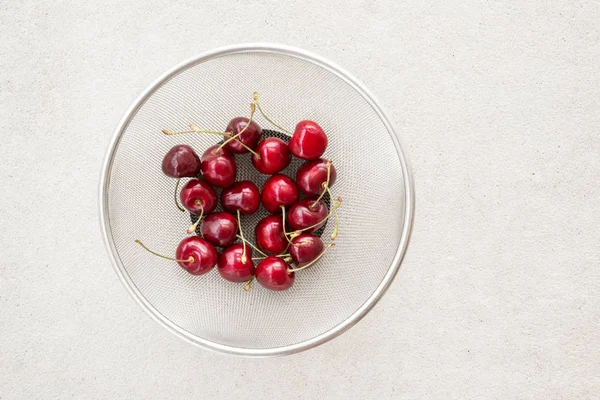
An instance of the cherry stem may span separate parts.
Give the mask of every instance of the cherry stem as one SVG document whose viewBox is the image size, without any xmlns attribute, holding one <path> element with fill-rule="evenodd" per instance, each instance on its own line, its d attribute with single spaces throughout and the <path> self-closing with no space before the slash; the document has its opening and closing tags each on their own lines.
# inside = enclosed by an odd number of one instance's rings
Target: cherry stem
<svg viewBox="0 0 600 400">
<path fill-rule="evenodd" d="M 251 287 L 252 283 L 254 280 L 254 278 L 250 279 L 243 287 L 244 292 L 245 291 L 249 291 Z"/>
<path fill-rule="evenodd" d="M 190 234 L 194 232 L 202 219 L 204 211 L 202 203 L 201 204 L 200 200 L 196 200 L 196 205 L 200 205 L 201 209 L 200 215 L 199 216 L 195 223 L 194 223 L 188 228 L 187 233 Z"/>
<path fill-rule="evenodd" d="M 337 211 L 336 209 L 335 216 L 335 226 L 333 231 L 330 237 L 332 241 L 336 239 L 339 233 L 339 216 Z M 328 192 L 330 199 L 330 203 L 333 203 L 333 195 L 328 186 L 326 189 L 327 193 Z"/>
<path fill-rule="evenodd" d="M 293 269 L 288 268 L 287 271 L 289 273 L 300 271 L 304 269 L 308 268 L 313 265 L 327 252 L 329 248 L 335 246 L 335 242 L 331 242 L 314 260 L 307 264 L 301 267 Z"/>
<path fill-rule="evenodd" d="M 245 263 L 247 262 L 246 249 L 246 241 L 243 235 L 243 232 L 241 222 L 240 211 L 241 210 L 237 209 L 237 215 L 238 225 L 243 246 L 243 250 L 241 258 L 241 263 Z"/>
<path fill-rule="evenodd" d="M 229 136 L 230 134 L 231 133 L 217 131 L 203 130 L 199 129 L 196 125 L 192 124 L 190 124 L 190 129 L 192 130 L 186 131 L 177 131 L 177 132 L 166 129 L 162 130 L 162 133 L 166 135 L 186 134 L 189 133 L 202 133 L 213 134 L 223 136 Z"/>
<path fill-rule="evenodd" d="M 266 257 L 268 257 L 268 255 L 266 254 L 254 245 L 249 241 L 246 240 L 246 242 L 248 245 L 259 253 Z M 235 235 L 240 239 L 242 239 L 243 238 L 239 235 Z"/>
<path fill-rule="evenodd" d="M 335 213 L 340 206 L 342 201 L 341 197 L 338 197 L 337 201 L 328 214 L 325 218 L 317 223 L 310 226 L 290 233 L 291 236 L 295 237 L 307 230 L 310 230 L 323 223 L 334 213 Z"/>
<path fill-rule="evenodd" d="M 327 191 L 329 187 L 331 169 L 332 161 L 328 160 L 326 164 L 327 170 L 327 177 L 326 182 L 324 182 L 322 186 L 323 190 L 319 197 L 315 200 L 311 206 L 311 210 L 312 208 L 313 210 L 319 200 L 320 201 L 323 197 L 324 195 Z"/>
<path fill-rule="evenodd" d="M 182 212 L 186 211 L 179 205 L 179 203 L 177 197 L 179 184 L 181 179 L 179 178 L 178 177 L 176 184 L 174 193 L 174 197 L 175 203 L 178 209 Z"/>
<path fill-rule="evenodd" d="M 245 127 L 239 132 L 237 134 L 230 137 L 221 144 L 217 150 L 219 150 L 225 146 L 225 145 L 233 140 L 237 141 L 241 144 L 254 155 L 258 158 L 260 159 L 260 155 L 253 150 L 248 146 L 244 144 L 241 140 L 237 139 L 237 137 L 241 135 L 246 129 L 248 129 L 252 122 L 255 111 L 255 104 L 253 103 L 249 106 L 251 107 L 251 111 L 250 115 L 249 120 Z"/>
<path fill-rule="evenodd" d="M 194 258 L 195 257 L 191 256 L 186 260 L 182 260 L 162 255 L 151 250 L 147 247 L 140 241 L 135 239 L 135 243 L 139 244 L 142 247 L 147 251 L 156 256 L 169 260 L 179 262 L 184 262 L 188 263 L 190 262 L 194 262 Z"/>
<path fill-rule="evenodd" d="M 312 243 L 312 241 L 313 240 L 300 243 L 292 243 L 292 239 L 299 235 L 298 231 L 294 232 L 287 233 L 285 229 L 285 206 L 281 204 L 281 211 L 282 219 L 283 231 L 283 235 L 288 242 L 288 244 L 286 248 L 285 247 L 286 251 L 290 246 L 295 246 L 297 247 L 304 246 L 308 245 Z M 287 236 L 289 235 L 290 237 Z"/>
<path fill-rule="evenodd" d="M 259 97 L 258 92 L 254 92 L 253 94 L 253 98 L 259 111 L 264 118 L 273 125 L 279 129 L 289 134 L 289 135 L 293 135 L 293 133 L 277 124 L 268 117 L 264 112 L 261 107 L 258 99 Z"/>
<path fill-rule="evenodd" d="M 288 253 L 284 253 L 286 254 L 282 254 L 274 255 L 274 257 L 282 258 L 286 258 L 292 256 Z M 266 255 L 262 257 L 253 257 L 252 260 L 263 260 L 269 256 Z M 312 241 L 309 242 L 312 243 Z"/>
<path fill-rule="evenodd" d="M 226 132 L 206 130 L 202 130 L 194 124 L 190 124 L 190 131 L 179 131 L 177 132 L 166 129 L 162 130 L 162 133 L 166 135 L 186 134 L 189 133 L 203 133 L 212 134 L 229 137 L 231 136 L 232 132 Z M 253 152 L 254 151 L 242 142 L 236 139 L 239 143 L 249 151 Z"/>
</svg>

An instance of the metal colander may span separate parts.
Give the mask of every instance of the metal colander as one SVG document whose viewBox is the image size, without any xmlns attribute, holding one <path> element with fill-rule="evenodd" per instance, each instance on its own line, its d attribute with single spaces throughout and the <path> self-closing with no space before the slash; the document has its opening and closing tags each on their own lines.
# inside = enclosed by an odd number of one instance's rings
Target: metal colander
<svg viewBox="0 0 600 400">
<path fill-rule="evenodd" d="M 348 74 L 324 59 L 297 49 L 271 45 L 241 45 L 210 52 L 179 65 L 152 84 L 130 108 L 117 128 L 104 163 L 100 185 L 100 215 L 104 238 L 117 273 L 125 286 L 144 309 L 166 328 L 196 344 L 227 353 L 250 356 L 268 356 L 289 354 L 311 348 L 340 334 L 362 318 L 380 298 L 395 276 L 407 246 L 412 222 L 414 199 L 411 173 L 405 156 L 391 125 L 373 98 L 364 87 Z M 256 283 L 249 292 L 241 289 L 243 285 L 227 282 L 214 270 L 203 276 L 192 276 L 173 262 L 158 258 L 142 250 L 134 241 L 138 238 L 156 251 L 172 255 L 190 223 L 190 215 L 176 210 L 173 199 L 175 180 L 164 176 L 160 167 L 163 156 L 174 144 L 190 144 L 200 154 L 208 147 L 219 142 L 221 137 L 205 134 L 163 136 L 161 129 L 186 130 L 191 122 L 204 129 L 223 130 L 234 116 L 248 116 L 253 91 L 259 91 L 262 108 L 282 126 L 292 131 L 298 121 L 305 119 L 317 121 L 328 135 L 329 142 L 325 157 L 334 161 L 338 178 L 332 189 L 335 195 L 344 198 L 340 211 L 340 233 L 333 248 L 314 266 L 298 273 L 293 288 L 283 292 L 270 292 Z M 247 155 L 238 155 L 238 180 L 251 179 L 260 186 L 267 177 L 255 172 Z M 253 228 L 265 212 L 262 207 L 258 214 L 242 219 L 245 235 L 253 241 Z M 283 172 L 294 178 L 299 162 L 294 162 Z M 255 119 L 264 129 L 274 129 L 257 113 Z M 326 245 L 333 224 L 328 225 L 323 236 Z"/>
</svg>

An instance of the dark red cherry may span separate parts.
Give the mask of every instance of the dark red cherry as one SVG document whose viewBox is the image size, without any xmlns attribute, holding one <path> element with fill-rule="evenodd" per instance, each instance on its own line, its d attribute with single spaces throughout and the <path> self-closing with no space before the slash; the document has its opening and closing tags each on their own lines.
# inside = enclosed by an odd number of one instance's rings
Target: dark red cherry
<svg viewBox="0 0 600 400">
<path fill-rule="evenodd" d="M 207 149 L 203 154 L 201 160 L 201 169 L 204 179 L 216 187 L 223 188 L 227 187 L 234 183 L 236 176 L 236 165 L 234 157 L 227 149 L 218 149 L 218 144 Z"/>
<path fill-rule="evenodd" d="M 297 124 L 293 135 L 288 145 L 291 152 L 296 157 L 306 160 L 313 160 L 319 158 L 325 151 L 328 143 L 328 139 L 322 128 L 315 121 L 303 120 Z"/>
<path fill-rule="evenodd" d="M 303 199 L 290 207 L 287 215 L 289 224 L 292 230 L 301 230 L 313 226 L 315 226 L 305 231 L 307 233 L 313 232 L 323 226 L 328 213 L 328 207 L 321 201 L 315 201 L 311 199 Z"/>
<path fill-rule="evenodd" d="M 198 179 L 192 179 L 187 182 L 181 190 L 180 195 L 180 199 L 183 206 L 186 209 L 192 214 L 199 215 L 203 212 L 205 214 L 212 212 L 215 208 L 217 204 L 217 196 L 213 187 L 205 181 Z"/>
<path fill-rule="evenodd" d="M 218 270 L 221 276 L 228 281 L 240 283 L 248 281 L 254 276 L 255 272 L 254 263 L 252 259 L 252 252 L 250 246 L 246 245 L 246 261 L 242 263 L 243 245 L 241 244 L 233 244 L 223 251 L 218 260 Z"/>
<path fill-rule="evenodd" d="M 231 152 L 240 154 L 248 152 L 248 149 L 238 142 L 241 142 L 253 150 L 255 148 L 261 136 L 262 131 L 260 126 L 254 121 L 251 122 L 247 129 L 244 129 L 248 123 L 249 119 L 245 117 L 237 117 L 230 121 L 225 131 L 231 133 L 230 137 L 236 135 L 243 130 L 244 130 L 236 139 L 229 142 L 224 147 Z"/>
<path fill-rule="evenodd" d="M 182 144 L 175 146 L 169 150 L 163 159 L 162 165 L 162 169 L 165 175 L 175 178 L 190 177 L 196 177 L 200 171 L 200 159 L 193 149 L 187 145 Z"/>
<path fill-rule="evenodd" d="M 282 254 L 287 247 L 288 243 L 284 235 L 282 219 L 282 215 L 272 215 L 264 218 L 255 226 L 255 238 L 257 246 L 266 253 L 275 254 Z"/>
<path fill-rule="evenodd" d="M 208 215 L 204 218 L 201 224 L 200 229 L 203 238 L 216 246 L 223 247 L 229 246 L 235 241 L 238 228 L 237 220 L 234 216 L 226 212 L 217 212 Z"/>
<path fill-rule="evenodd" d="M 252 182 L 247 180 L 234 183 L 233 185 L 223 190 L 221 196 L 221 203 L 224 209 L 229 212 L 236 213 L 239 209 L 241 213 L 246 215 L 255 213 L 258 209 L 260 204 L 260 192 L 257 186 Z"/>
<path fill-rule="evenodd" d="M 317 197 L 325 190 L 324 185 L 327 181 L 327 165 L 328 161 L 321 158 L 316 160 L 308 161 L 301 165 L 296 174 L 296 182 L 299 188 L 306 196 Z M 330 166 L 330 175 L 328 187 L 332 187 L 336 180 L 336 171 L 332 163 Z"/>
<path fill-rule="evenodd" d="M 317 258 L 324 250 L 324 245 L 322 241 L 319 237 L 309 234 L 304 233 L 292 239 L 292 243 L 288 249 L 294 263 L 299 267 L 306 265 Z"/>
<path fill-rule="evenodd" d="M 267 179 L 263 187 L 261 197 L 263 205 L 268 212 L 273 214 L 281 212 L 280 206 L 282 205 L 287 207 L 295 203 L 299 195 L 298 190 L 293 180 L 287 176 L 282 174 L 276 174 Z"/>
<path fill-rule="evenodd" d="M 197 236 L 189 236 L 181 241 L 176 250 L 176 258 L 180 260 L 187 260 L 192 256 L 193 260 L 189 262 L 177 262 L 180 266 L 191 274 L 195 275 L 199 275 L 207 273 L 214 267 L 217 262 L 218 254 L 212 244 Z"/>
<path fill-rule="evenodd" d="M 291 160 L 291 155 L 287 144 L 281 139 L 273 137 L 269 137 L 261 141 L 258 145 L 255 150 L 260 157 L 252 154 L 252 162 L 254 166 L 260 173 L 270 175 L 280 172 L 288 166 Z"/>
<path fill-rule="evenodd" d="M 288 289 L 293 285 L 295 278 L 295 272 L 288 272 L 289 265 L 279 257 L 269 256 L 259 263 L 256 268 L 256 279 L 260 285 L 268 289 L 276 291 L 282 291 Z"/>
</svg>

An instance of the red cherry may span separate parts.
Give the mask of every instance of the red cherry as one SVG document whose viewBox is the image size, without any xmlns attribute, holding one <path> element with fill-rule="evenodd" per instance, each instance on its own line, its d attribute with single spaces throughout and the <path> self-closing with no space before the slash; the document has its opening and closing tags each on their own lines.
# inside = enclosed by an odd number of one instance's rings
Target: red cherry
<svg viewBox="0 0 600 400">
<path fill-rule="evenodd" d="M 324 184 L 327 184 L 327 164 L 330 162 L 321 158 L 316 160 L 308 161 L 301 165 L 296 174 L 296 182 L 300 190 L 307 196 L 315 197 L 320 195 L 325 189 Z M 336 171 L 332 163 L 330 164 L 329 183 L 325 186 L 332 187 L 336 180 Z"/>
<path fill-rule="evenodd" d="M 280 172 L 288 166 L 291 160 L 291 155 L 287 144 L 281 139 L 274 137 L 270 137 L 261 141 L 255 150 L 260 157 L 252 154 L 252 162 L 254 166 L 260 173 L 270 175 Z"/>
<path fill-rule="evenodd" d="M 217 196 L 213 187 L 203 180 L 197 179 L 192 179 L 187 182 L 181 190 L 180 195 L 180 199 L 183 206 L 186 209 L 191 213 L 197 215 L 204 213 L 209 213 L 213 211 L 217 204 Z"/>
<path fill-rule="evenodd" d="M 315 121 L 303 120 L 297 124 L 293 135 L 289 143 L 289 148 L 292 154 L 299 158 L 306 160 L 313 160 L 319 158 L 325 152 L 328 142 L 327 137 L 323 130 Z"/>
<path fill-rule="evenodd" d="M 291 206 L 288 212 L 288 218 L 289 226 L 294 230 L 303 230 L 306 228 L 313 227 L 304 231 L 304 232 L 309 233 L 314 232 L 324 225 L 328 212 L 327 206 L 321 201 L 315 201 L 311 199 L 303 199 Z"/>
<path fill-rule="evenodd" d="M 190 146 L 181 144 L 175 146 L 169 150 L 163 159 L 162 165 L 162 169 L 165 175 L 175 178 L 190 177 L 196 177 L 200 171 L 200 160 L 198 156 Z"/>
<path fill-rule="evenodd" d="M 265 288 L 276 291 L 282 291 L 288 289 L 293 285 L 295 278 L 295 272 L 288 272 L 289 265 L 279 257 L 269 256 L 259 263 L 256 268 L 256 280 Z"/>
<path fill-rule="evenodd" d="M 241 213 L 246 215 L 255 213 L 258 209 L 260 204 L 260 192 L 257 186 L 252 182 L 247 180 L 238 182 L 223 190 L 221 197 L 221 204 L 225 210 L 234 213 L 239 209 Z"/>
<path fill-rule="evenodd" d="M 267 179 L 263 187 L 261 196 L 263 205 L 268 212 L 273 214 L 281 212 L 280 206 L 286 206 L 286 207 L 295 203 L 299 195 L 298 190 L 293 180 L 287 176 L 282 174 L 276 174 Z"/>
<path fill-rule="evenodd" d="M 224 247 L 231 245 L 235 240 L 238 227 L 237 221 L 233 215 L 225 212 L 217 212 L 207 215 L 202 221 L 200 229 L 201 233 L 204 238 L 215 246 Z"/>
<path fill-rule="evenodd" d="M 304 233 L 291 240 L 292 244 L 289 249 L 290 254 L 294 263 L 299 267 L 306 265 L 316 259 L 324 250 L 324 245 L 322 241 L 319 237 L 309 234 Z"/>
<path fill-rule="evenodd" d="M 201 169 L 204 179 L 216 187 L 223 188 L 227 187 L 234 183 L 236 176 L 236 164 L 233 156 L 227 149 L 218 149 L 218 144 L 207 149 L 203 154 L 201 160 Z"/>
<path fill-rule="evenodd" d="M 247 153 L 249 150 L 240 143 L 241 142 L 253 150 L 259 141 L 262 131 L 260 126 L 256 122 L 251 121 L 249 126 L 244 131 L 244 129 L 248 124 L 249 118 L 243 117 L 237 117 L 230 121 L 225 131 L 231 133 L 229 137 L 236 135 L 243 130 L 243 132 L 235 138 L 238 140 L 232 140 L 225 145 L 226 149 L 233 153 Z"/>
<path fill-rule="evenodd" d="M 250 247 L 246 245 L 246 258 L 245 262 L 242 262 L 244 247 L 242 244 L 234 244 L 223 251 L 218 260 L 218 270 L 221 276 L 228 281 L 240 283 L 248 281 L 254 276 L 255 272 L 254 262 L 252 260 L 252 252 Z"/>
<path fill-rule="evenodd" d="M 267 253 L 276 254 L 280 254 L 284 252 L 288 245 L 288 243 L 284 235 L 282 219 L 282 215 L 272 215 L 264 218 L 255 226 L 255 233 L 256 243 L 259 248 Z"/>
<path fill-rule="evenodd" d="M 212 244 L 201 238 L 196 236 L 190 236 L 182 240 L 178 246 L 176 252 L 176 258 L 181 261 L 177 261 L 181 267 L 193 275 L 199 275 L 207 273 L 214 267 L 217 262 L 218 254 Z M 186 262 L 180 260 L 190 259 L 192 261 Z"/>
</svg>

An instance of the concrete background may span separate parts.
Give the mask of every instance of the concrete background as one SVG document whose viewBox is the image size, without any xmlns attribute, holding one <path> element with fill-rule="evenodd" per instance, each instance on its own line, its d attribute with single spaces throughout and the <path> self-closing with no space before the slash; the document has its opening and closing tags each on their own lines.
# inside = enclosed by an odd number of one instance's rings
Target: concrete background
<svg viewBox="0 0 600 400">
<path fill-rule="evenodd" d="M 0 399 L 65 398 L 230 398 L 583 399 L 598 398 L 600 391 L 600 215 L 600 3 L 596 1 L 347 1 L 343 2 L 155 1 L 104 2 L 0 0 L 0 226 Z M 128 105 L 150 82 L 173 65 L 200 52 L 222 45 L 250 41 L 272 41 L 302 47 L 331 58 L 362 79 L 383 102 L 405 143 L 415 171 L 418 203 L 413 241 L 398 278 L 380 304 L 356 327 L 332 342 L 305 353 L 280 359 L 247 360 L 210 353 L 181 341 L 152 321 L 131 299 L 113 272 L 101 240 L 97 215 L 97 184 L 102 158 L 112 132 Z"/>
</svg>

